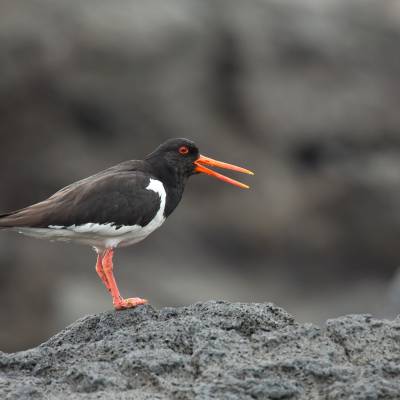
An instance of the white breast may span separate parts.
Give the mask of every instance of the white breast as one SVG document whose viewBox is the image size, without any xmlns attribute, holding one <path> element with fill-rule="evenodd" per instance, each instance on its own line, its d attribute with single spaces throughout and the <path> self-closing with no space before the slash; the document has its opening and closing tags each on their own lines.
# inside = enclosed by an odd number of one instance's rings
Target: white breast
<svg viewBox="0 0 400 400">
<path fill-rule="evenodd" d="M 72 225 L 67 227 L 54 225 L 51 225 L 47 228 L 14 228 L 20 233 L 38 238 L 43 238 L 53 240 L 75 242 L 90 245 L 99 249 L 120 247 L 128 246 L 139 242 L 144 239 L 151 233 L 162 225 L 165 220 L 164 214 L 166 202 L 166 192 L 164 186 L 161 181 L 154 179 L 150 179 L 150 182 L 146 188 L 158 194 L 160 198 L 160 208 L 152 220 L 147 225 L 143 227 L 139 225 L 126 225 L 117 227 L 113 222 L 104 224 L 94 223 L 88 223 L 81 225 Z"/>
</svg>

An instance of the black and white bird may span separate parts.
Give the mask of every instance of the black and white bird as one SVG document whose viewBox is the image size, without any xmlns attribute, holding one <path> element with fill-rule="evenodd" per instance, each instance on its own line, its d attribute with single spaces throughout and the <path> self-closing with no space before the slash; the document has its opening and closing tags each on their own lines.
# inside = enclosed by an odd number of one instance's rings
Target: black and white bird
<svg viewBox="0 0 400 400">
<path fill-rule="evenodd" d="M 180 202 L 187 180 L 193 174 L 204 173 L 242 188 L 248 188 L 248 186 L 211 170 L 206 166 L 213 166 L 253 175 L 249 170 L 219 161 L 200 155 L 197 147 L 192 141 L 185 139 L 169 139 L 143 160 L 132 160 L 123 162 L 82 180 L 75 182 L 60 190 L 44 201 L 19 210 L 0 215 L 0 229 L 8 229 L 37 238 L 78 243 L 92 246 L 97 253 L 96 271 L 111 295 L 115 309 L 120 310 L 146 303 L 146 299 L 136 298 L 122 298 L 113 275 L 113 253 L 116 248 L 132 245 L 141 241 L 162 225 Z"/>
</svg>

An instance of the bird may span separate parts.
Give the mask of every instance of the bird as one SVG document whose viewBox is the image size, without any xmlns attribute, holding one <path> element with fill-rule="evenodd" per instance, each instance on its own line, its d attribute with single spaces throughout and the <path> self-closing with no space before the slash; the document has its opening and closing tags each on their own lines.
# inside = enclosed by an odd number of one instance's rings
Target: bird
<svg viewBox="0 0 400 400">
<path fill-rule="evenodd" d="M 142 160 L 128 160 L 64 187 L 45 200 L 15 211 L 0 214 L 0 229 L 6 229 L 37 238 L 76 243 L 91 246 L 97 254 L 96 271 L 112 298 L 113 306 L 116 310 L 123 310 L 147 303 L 147 300 L 139 297 L 122 298 L 113 273 L 113 258 L 115 249 L 132 245 L 144 240 L 147 236 L 160 227 L 179 204 L 189 177 L 196 174 L 206 174 L 241 188 L 248 189 L 249 186 L 219 173 L 207 167 L 215 167 L 247 174 L 254 175 L 250 170 L 201 155 L 198 148 L 194 142 L 185 138 L 174 138 L 164 142 Z"/>
</svg>

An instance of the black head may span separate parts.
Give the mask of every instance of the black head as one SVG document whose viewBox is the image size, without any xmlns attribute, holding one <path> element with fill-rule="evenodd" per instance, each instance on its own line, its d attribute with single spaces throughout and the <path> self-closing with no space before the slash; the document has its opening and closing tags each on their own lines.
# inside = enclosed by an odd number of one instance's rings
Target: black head
<svg viewBox="0 0 400 400">
<path fill-rule="evenodd" d="M 184 138 L 176 138 L 174 139 L 170 139 L 162 144 L 153 152 L 146 157 L 146 160 L 151 163 L 155 171 L 162 175 L 167 174 L 172 174 L 185 180 L 195 172 L 196 165 L 194 163 L 199 157 L 199 151 L 194 142 Z"/>
<path fill-rule="evenodd" d="M 252 175 L 255 175 L 250 170 L 210 158 L 199 154 L 198 148 L 192 141 L 182 138 L 168 140 L 161 145 L 152 153 L 146 157 L 146 161 L 151 165 L 153 173 L 163 181 L 173 186 L 183 187 L 188 177 L 197 173 L 203 173 L 242 188 L 249 188 L 247 185 L 227 177 L 208 168 L 205 166 L 212 166 Z"/>
</svg>

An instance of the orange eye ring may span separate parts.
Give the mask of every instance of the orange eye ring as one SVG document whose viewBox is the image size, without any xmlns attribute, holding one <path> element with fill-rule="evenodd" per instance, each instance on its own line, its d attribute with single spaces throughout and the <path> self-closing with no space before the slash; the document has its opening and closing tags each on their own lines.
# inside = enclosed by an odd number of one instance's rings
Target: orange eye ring
<svg viewBox="0 0 400 400">
<path fill-rule="evenodd" d="M 179 149 L 179 153 L 183 155 L 187 155 L 189 152 L 189 150 L 187 146 L 181 146 Z"/>
</svg>

